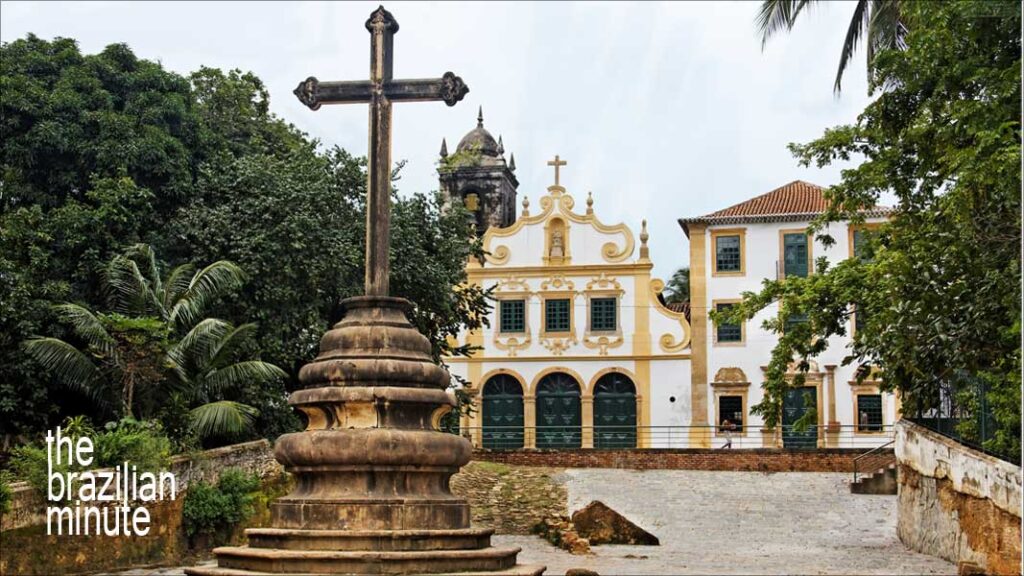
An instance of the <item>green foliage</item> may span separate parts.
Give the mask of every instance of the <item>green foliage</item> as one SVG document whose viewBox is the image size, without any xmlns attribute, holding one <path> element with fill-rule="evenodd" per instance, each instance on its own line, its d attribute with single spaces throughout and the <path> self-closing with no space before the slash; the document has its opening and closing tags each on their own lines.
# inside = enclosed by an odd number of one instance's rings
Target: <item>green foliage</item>
<svg viewBox="0 0 1024 576">
<path fill-rule="evenodd" d="M 9 471 L 5 470 L 0 470 L 0 517 L 10 511 L 13 496 L 13 492 L 10 485 L 13 481 L 13 478 Z"/>
<path fill-rule="evenodd" d="M 865 45 L 869 76 L 875 54 L 883 50 L 899 49 L 905 46 L 905 37 L 908 31 L 908 16 L 901 6 L 905 3 L 898 0 L 857 0 L 852 4 L 853 12 L 843 44 L 834 85 L 834 89 L 837 94 L 840 90 L 842 77 L 856 50 L 861 44 Z M 763 47 L 769 38 L 782 30 L 791 30 L 800 14 L 804 12 L 810 12 L 813 5 L 818 4 L 818 0 L 763 0 L 756 20 Z"/>
<path fill-rule="evenodd" d="M 53 463 L 53 472 L 63 474 L 73 471 L 114 467 L 127 462 L 142 471 L 158 471 L 165 467 L 171 454 L 171 443 L 157 422 L 142 422 L 129 418 L 107 423 L 102 431 L 95 430 L 86 418 L 67 418 L 62 427 L 62 435 L 74 440 L 80 437 L 89 437 L 93 443 L 93 460 L 90 466 L 71 465 L 65 458 Z M 17 478 L 26 481 L 34 488 L 44 494 L 47 492 L 49 462 L 45 443 L 38 442 L 19 446 L 13 450 L 10 466 Z"/>
<path fill-rule="evenodd" d="M 680 303 L 690 301 L 690 271 L 689 267 L 684 267 L 677 270 L 668 281 L 665 287 L 665 299 L 667 303 Z"/>
<path fill-rule="evenodd" d="M 863 221 L 862 210 L 875 205 L 884 190 L 897 198 L 891 220 L 874 235 L 870 260 L 851 259 L 829 266 L 820 258 L 812 277 L 767 281 L 759 294 L 744 294 L 744 304 L 714 318 L 748 319 L 772 302 L 779 301 L 783 316 L 803 312 L 809 320 L 782 335 L 766 372 L 765 400 L 754 408 L 771 426 L 777 421 L 787 366 L 793 358 L 805 359 L 823 351 L 830 335 L 845 335 L 854 306 L 866 312 L 867 325 L 856 333 L 846 363 L 877 367 L 887 389 L 901 392 L 904 414 L 921 414 L 938 406 L 940 388 L 963 375 L 988 381 L 986 404 L 995 414 L 996 432 L 985 440 L 985 448 L 1014 457 L 1020 455 L 1021 287 L 1020 109 L 1021 105 L 1020 4 L 1013 2 L 901 3 L 901 8 L 911 25 L 904 50 L 881 50 L 874 58 L 871 87 L 879 94 L 854 124 L 830 129 L 818 141 L 790 147 L 802 164 L 822 166 L 856 157 L 865 158 L 859 166 L 843 171 L 843 181 L 827 190 L 830 208 L 814 225 L 819 241 L 828 246 L 834 241 L 824 232 L 826 223 L 840 220 Z M 766 322 L 767 327 L 779 333 L 785 318 Z"/>
<path fill-rule="evenodd" d="M 107 406 L 95 401 L 97 386 L 68 387 L 42 371 L 21 343 L 42 334 L 85 352 L 102 376 L 111 356 L 91 357 L 96 348 L 56 304 L 72 301 L 88 311 L 108 310 L 127 318 L 157 318 L 167 324 L 169 348 L 211 312 L 247 334 L 235 347 L 236 361 L 258 358 L 284 368 L 291 386 L 300 366 L 315 356 L 320 335 L 342 315 L 341 300 L 362 293 L 365 213 L 365 161 L 338 150 L 317 151 L 318 143 L 271 113 L 267 87 L 251 73 L 203 68 L 186 78 L 133 55 L 125 45 L 113 45 L 97 55 L 82 55 L 72 39 L 47 41 L 32 36 L 0 46 L 0 86 L 6 96 L 0 103 L 0 426 L 4 446 L 28 439 L 67 415 L 85 413 L 101 422 L 124 415 L 125 394 L 104 393 Z M 412 320 L 431 337 L 436 357 L 447 351 L 447 338 L 463 324 L 478 325 L 488 304 L 480 289 L 452 290 L 463 282 L 465 259 L 480 252 L 459 209 L 443 215 L 434 196 L 394 197 L 392 293 L 416 302 Z M 205 367 L 188 373 L 188 386 L 176 371 L 158 386 L 159 393 L 132 393 L 130 403 L 138 419 L 159 415 L 180 448 L 196 444 L 195 419 L 238 425 L 252 416 L 241 404 L 259 409 L 252 426 L 268 438 L 296 428 L 299 422 L 287 405 L 284 379 L 246 381 L 243 370 L 227 371 L 207 356 Z M 191 262 L 213 262 L 217 270 L 206 270 L 215 294 L 197 297 L 183 281 L 195 277 Z M 232 261 L 249 274 L 242 288 L 237 273 L 219 263 Z M 192 417 L 191 410 L 209 401 L 221 403 Z M 160 262 L 142 244 L 153 246 L 167 262 Z M 50 350 L 70 364 L 72 352 Z M 215 386 L 234 372 L 231 386 Z M 135 387 L 117 380 L 121 391 Z M 105 314 L 92 313 L 102 326 Z M 241 328 L 252 320 L 257 329 Z"/>
<path fill-rule="evenodd" d="M 249 518 L 254 510 L 253 506 L 261 486 L 259 476 L 236 469 L 229 469 L 222 472 L 216 485 L 201 481 L 194 482 L 189 485 L 183 504 L 183 523 L 187 536 L 192 537 L 201 534 L 222 535 L 237 524 Z"/>
</svg>

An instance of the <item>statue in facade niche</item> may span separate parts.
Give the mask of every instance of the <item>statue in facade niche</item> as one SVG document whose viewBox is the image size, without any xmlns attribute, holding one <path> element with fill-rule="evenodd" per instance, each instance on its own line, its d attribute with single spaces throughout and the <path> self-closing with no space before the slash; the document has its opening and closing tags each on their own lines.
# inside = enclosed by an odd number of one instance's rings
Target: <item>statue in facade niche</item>
<svg viewBox="0 0 1024 576">
<path fill-rule="evenodd" d="M 561 230 L 555 230 L 552 234 L 552 239 L 549 257 L 554 258 L 564 258 L 564 245 L 563 234 Z"/>
</svg>

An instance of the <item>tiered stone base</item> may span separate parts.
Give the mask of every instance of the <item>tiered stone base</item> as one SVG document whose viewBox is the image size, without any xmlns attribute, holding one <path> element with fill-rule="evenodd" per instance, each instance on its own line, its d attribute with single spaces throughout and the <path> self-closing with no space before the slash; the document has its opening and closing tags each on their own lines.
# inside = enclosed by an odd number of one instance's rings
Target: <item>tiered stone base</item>
<svg viewBox="0 0 1024 576">
<path fill-rule="evenodd" d="M 271 527 L 246 530 L 249 546 L 215 548 L 218 566 L 187 568 L 189 575 L 322 574 L 542 574 L 544 566 L 516 566 L 517 548 L 494 548 L 490 543 L 492 531 L 471 528 L 468 502 L 450 493 L 449 478 L 468 462 L 472 449 L 467 439 L 437 431 L 437 419 L 455 406 L 445 390 L 451 378 L 445 370 L 431 361 L 431 344 L 407 321 L 408 301 L 383 297 L 360 297 L 346 300 L 347 316 L 323 336 L 319 357 L 301 370 L 299 378 L 305 389 L 293 393 L 288 402 L 306 416 L 306 430 L 281 436 L 275 444 L 275 457 L 297 480 L 292 492 L 271 504 Z"/>
<path fill-rule="evenodd" d="M 251 546 L 216 548 L 214 552 L 218 560 L 218 566 L 190 568 L 185 571 L 189 575 L 262 574 L 430 574 L 457 573 L 542 574 L 543 566 L 516 566 L 516 557 L 520 548 L 495 548 L 490 546 L 491 531 L 478 529 L 423 531 L 319 531 L 264 529 L 247 530 Z"/>
</svg>

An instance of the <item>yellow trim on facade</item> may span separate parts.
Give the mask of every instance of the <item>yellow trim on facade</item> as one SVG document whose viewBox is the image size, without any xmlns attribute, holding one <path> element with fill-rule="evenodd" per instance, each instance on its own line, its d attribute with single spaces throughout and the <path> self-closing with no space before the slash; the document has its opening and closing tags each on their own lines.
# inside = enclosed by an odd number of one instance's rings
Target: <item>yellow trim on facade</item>
<svg viewBox="0 0 1024 576">
<path fill-rule="evenodd" d="M 859 436 L 876 436 L 886 434 L 884 427 L 888 419 L 886 417 L 886 396 L 880 389 L 880 383 L 875 380 L 865 380 L 859 383 L 855 380 L 849 382 L 853 405 L 852 422 L 854 426 L 854 435 Z M 880 430 L 874 431 L 860 430 L 859 413 L 859 395 L 877 395 L 881 397 L 881 419 Z"/>
<path fill-rule="evenodd" d="M 708 413 L 707 399 L 708 377 L 707 298 L 707 280 L 706 225 L 694 223 L 690 225 L 690 270 L 691 318 L 690 322 L 691 332 L 691 425 L 696 426 L 708 425 Z M 698 428 L 690 428 L 690 446 L 710 446 L 710 439 Z"/>
<path fill-rule="evenodd" d="M 561 366 L 554 366 L 546 368 L 538 373 L 531 382 L 528 394 L 531 397 L 536 398 L 536 388 L 542 378 L 550 374 L 555 373 L 564 373 L 574 378 L 579 388 L 582 399 L 585 383 L 586 381 L 575 371 L 567 367 Z"/>
<path fill-rule="evenodd" d="M 661 279 L 654 279 L 649 281 L 648 285 L 651 292 L 651 301 L 658 312 L 668 318 L 679 322 L 683 333 L 681 338 L 677 341 L 672 334 L 668 333 L 661 335 L 659 339 L 659 346 L 663 352 L 674 353 L 684 349 L 691 344 L 691 327 L 689 322 L 687 321 L 685 313 L 672 311 L 663 305 L 658 297 L 663 292 L 665 285 Z"/>
<path fill-rule="evenodd" d="M 746 228 L 732 228 L 728 229 L 714 229 L 710 230 L 711 256 L 712 277 L 740 277 L 745 276 L 746 269 L 745 264 L 745 244 Z M 722 236 L 739 236 L 740 264 L 740 270 L 736 271 L 719 271 L 717 267 L 717 239 Z"/>
<path fill-rule="evenodd" d="M 554 358 L 550 355 L 538 356 L 518 356 L 514 357 L 498 356 L 475 356 L 471 358 L 461 357 L 446 358 L 445 362 L 449 364 L 494 362 L 494 363 L 517 362 L 539 362 L 556 360 L 561 361 L 587 361 L 604 362 L 646 360 L 656 361 L 661 360 L 692 360 L 690 352 L 680 354 L 665 354 L 657 355 L 653 354 L 639 355 L 612 355 L 602 356 L 597 354 L 589 355 L 565 355 Z"/>
<path fill-rule="evenodd" d="M 591 276 L 597 275 L 603 272 L 620 276 L 634 276 L 645 272 L 649 273 L 653 266 L 651 262 L 640 263 L 569 265 L 547 266 L 534 266 L 467 268 L 467 273 L 470 280 L 480 281 L 483 277 L 490 280 L 496 280 L 510 276 L 530 278 L 545 277 L 550 277 L 555 274 L 574 277 Z"/>
<path fill-rule="evenodd" d="M 736 342 L 719 342 L 717 333 L 718 327 L 715 323 L 709 322 L 712 333 L 712 345 L 716 347 L 744 347 L 746 344 L 746 336 L 745 329 L 746 321 L 740 323 L 741 335 L 740 341 Z M 713 299 L 711 309 L 717 311 L 719 304 L 738 304 L 742 302 L 742 299 Z"/>
</svg>

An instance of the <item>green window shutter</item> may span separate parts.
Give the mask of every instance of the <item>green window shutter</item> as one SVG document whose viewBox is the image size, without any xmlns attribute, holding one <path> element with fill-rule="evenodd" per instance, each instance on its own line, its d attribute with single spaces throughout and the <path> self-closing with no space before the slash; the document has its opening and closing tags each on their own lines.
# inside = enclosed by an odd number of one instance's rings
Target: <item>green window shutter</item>
<svg viewBox="0 0 1024 576">
<path fill-rule="evenodd" d="M 858 412 L 857 419 L 858 431 L 882 431 L 882 396 L 879 394 L 858 394 L 857 399 Z"/>
<path fill-rule="evenodd" d="M 548 332 L 570 332 L 570 299 L 552 299 L 545 301 L 545 330 Z"/>
<path fill-rule="evenodd" d="M 742 342 L 742 330 L 740 324 L 719 323 L 717 326 L 717 341 L 721 343 L 724 342 Z M 733 305 L 725 303 L 716 305 L 716 310 L 720 312 L 730 309 Z"/>
<path fill-rule="evenodd" d="M 784 333 L 789 331 L 795 326 L 799 324 L 807 322 L 808 318 L 806 314 L 800 313 L 797 313 L 787 316 L 784 327 Z"/>
<path fill-rule="evenodd" d="M 591 298 L 590 321 L 592 331 L 613 331 L 617 330 L 617 298 Z"/>
<path fill-rule="evenodd" d="M 855 326 L 855 331 L 859 332 L 863 329 L 866 324 L 867 316 L 867 312 L 863 305 L 856 305 L 854 310 Z"/>
<path fill-rule="evenodd" d="M 808 238 L 807 233 L 802 233 L 785 234 L 783 239 L 784 249 L 784 275 L 806 277 L 808 274 Z"/>
<path fill-rule="evenodd" d="M 525 332 L 525 300 L 502 300 L 500 303 L 499 333 L 520 333 Z"/>
<path fill-rule="evenodd" d="M 716 237 L 715 245 L 716 255 L 716 270 L 720 272 L 741 271 L 740 238 L 739 234 L 734 236 L 720 236 Z"/>
</svg>

